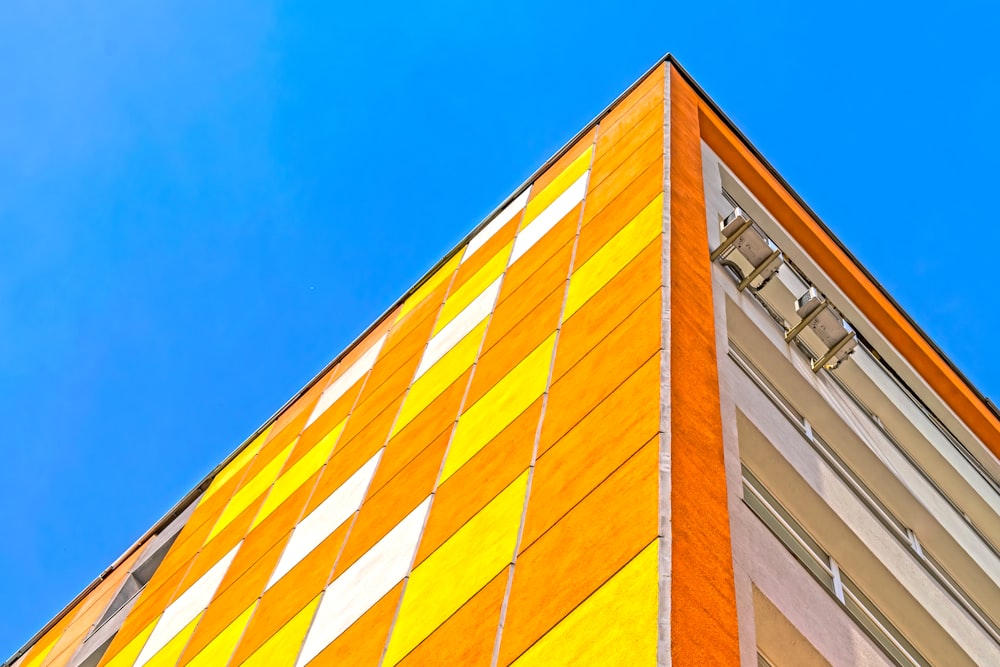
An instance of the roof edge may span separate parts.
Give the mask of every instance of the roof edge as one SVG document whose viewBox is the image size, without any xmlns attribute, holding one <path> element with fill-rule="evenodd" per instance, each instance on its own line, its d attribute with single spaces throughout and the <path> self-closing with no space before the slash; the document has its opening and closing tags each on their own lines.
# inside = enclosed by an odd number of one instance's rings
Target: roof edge
<svg viewBox="0 0 1000 667">
<path fill-rule="evenodd" d="M 0 667 L 8 667 L 25 654 L 113 571 L 199 498 L 215 477 L 278 418 L 371 333 L 376 329 L 417 290 L 459 251 L 500 212 L 510 203 L 520 195 L 547 169 L 570 150 L 577 141 L 596 126 L 617 104 L 625 98 L 659 67 L 668 61 L 674 62 L 669 53 L 659 59 L 580 130 L 575 134 L 498 205 L 410 287 L 301 388 L 221 462 L 217 465 L 190 491 L 95 579 L 89 584 L 5 662 Z"/>
</svg>

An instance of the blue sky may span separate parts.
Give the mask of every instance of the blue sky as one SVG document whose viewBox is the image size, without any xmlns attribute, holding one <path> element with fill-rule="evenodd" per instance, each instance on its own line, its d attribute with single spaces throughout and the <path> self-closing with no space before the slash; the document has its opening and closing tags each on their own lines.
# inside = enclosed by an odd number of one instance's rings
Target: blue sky
<svg viewBox="0 0 1000 667">
<path fill-rule="evenodd" d="M 1000 18 L 995 3 L 836 3 L 635 3 L 629 12 L 616 3 L 381 3 L 181 1 L 79 3 L 7 0 L 0 22 L 0 388 L 5 478 L 0 493 L 0 660 L 13 652 L 382 311 L 556 149 L 664 53 L 671 50 L 866 266 L 985 393 L 1000 398 L 1000 358 L 996 356 L 995 268 L 984 250 L 1000 243 L 1000 226 L 991 220 L 1000 149 L 1000 76 L 994 44 Z"/>
</svg>

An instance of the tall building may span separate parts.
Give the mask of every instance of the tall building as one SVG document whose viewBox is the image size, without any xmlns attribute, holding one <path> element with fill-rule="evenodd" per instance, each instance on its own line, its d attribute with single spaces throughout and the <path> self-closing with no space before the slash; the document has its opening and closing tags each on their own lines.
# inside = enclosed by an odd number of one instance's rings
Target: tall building
<svg viewBox="0 0 1000 667">
<path fill-rule="evenodd" d="M 667 56 L 587 126 L 51 622 L 7 663 L 21 667 L 400 665 L 1000 665 L 1000 422 L 998 414 L 817 218 L 672 58 Z"/>
</svg>

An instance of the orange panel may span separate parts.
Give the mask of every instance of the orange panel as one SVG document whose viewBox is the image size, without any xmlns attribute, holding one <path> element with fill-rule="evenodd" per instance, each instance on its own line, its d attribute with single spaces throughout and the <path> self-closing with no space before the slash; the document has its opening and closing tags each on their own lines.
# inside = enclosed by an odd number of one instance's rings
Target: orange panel
<svg viewBox="0 0 1000 667">
<path fill-rule="evenodd" d="M 222 590 L 235 578 L 239 576 L 273 546 L 279 542 L 284 543 L 292 529 L 303 516 L 305 506 L 321 473 L 316 472 L 298 489 L 282 503 L 266 518 L 248 534 L 236 555 L 220 586 Z"/>
<path fill-rule="evenodd" d="M 601 120 L 599 133 L 597 157 L 599 157 L 603 148 L 602 143 L 615 143 L 634 128 L 654 110 L 660 114 L 660 121 L 661 133 L 664 122 L 664 93 L 661 76 L 660 84 L 647 92 L 632 104 L 623 109 L 621 113 L 610 120 L 606 118 Z"/>
<path fill-rule="evenodd" d="M 394 321 L 394 316 L 390 315 L 379 321 L 371 332 L 366 335 L 364 339 L 345 353 L 340 362 L 338 370 L 331 377 L 331 382 L 348 370 L 354 362 L 370 349 L 375 342 L 384 334 L 388 332 Z"/>
<path fill-rule="evenodd" d="M 542 400 L 540 397 L 488 444 L 438 488 L 417 554 L 415 565 L 420 563 L 510 484 L 530 465 Z"/>
<path fill-rule="evenodd" d="M 46 646 L 54 630 L 59 630 L 65 622 L 65 629 L 61 631 L 61 635 L 42 663 L 43 667 L 66 664 L 96 621 L 98 620 L 127 575 L 129 570 L 142 552 L 142 548 L 138 548 L 102 581 L 81 601 L 64 615 L 62 620 L 32 647 Z M 22 664 L 28 664 L 26 659 Z"/>
<path fill-rule="evenodd" d="M 656 537 L 658 528 L 659 460 L 658 442 L 654 440 L 639 451 L 541 537 L 518 556 L 501 640 L 499 665 L 507 665 L 598 588 Z M 532 493 L 528 502 L 528 515 L 536 510 Z"/>
<path fill-rule="evenodd" d="M 296 436 L 300 431 L 305 421 L 311 413 L 323 390 L 328 384 L 337 367 L 334 367 L 321 377 L 299 398 L 279 415 L 274 422 L 268 435 L 268 439 L 272 438 L 287 428 L 291 428 Z M 293 427 L 293 423 L 299 425 Z"/>
<path fill-rule="evenodd" d="M 555 382 L 626 318 L 655 293 L 660 302 L 662 263 L 662 237 L 658 237 L 640 253 L 563 324 L 559 342 L 559 347 L 552 378 Z"/>
<path fill-rule="evenodd" d="M 311 424 L 303 430 L 299 438 L 298 448 L 301 453 L 308 452 L 312 447 L 323 439 L 332 429 L 340 424 L 350 413 L 366 380 L 366 376 L 360 379 L 329 408 L 325 411 Z"/>
<path fill-rule="evenodd" d="M 574 238 L 579 225 L 581 208 L 582 204 L 578 204 L 528 250 L 511 264 L 504 282 L 511 282 L 510 286 L 504 285 L 504 291 L 512 291 L 518 287 L 523 279 L 533 274 L 555 254 L 562 247 Z"/>
<path fill-rule="evenodd" d="M 532 484 L 530 510 L 527 515 L 521 545 L 528 546 L 637 450 L 658 434 L 660 427 L 659 358 L 649 361 L 556 444 L 539 455 Z"/>
<path fill-rule="evenodd" d="M 577 158 L 594 143 L 595 129 L 591 129 L 583 136 L 568 150 L 561 156 L 532 183 L 530 196 L 531 200 L 557 177 Z"/>
<path fill-rule="evenodd" d="M 261 594 L 280 557 L 285 545 L 284 541 L 274 545 L 268 551 L 228 585 L 224 582 L 220 587 L 220 591 L 211 602 L 184 650 L 178 665 L 183 665 L 194 657 L 225 628 L 245 611 Z"/>
<path fill-rule="evenodd" d="M 71 619 L 71 614 L 66 614 L 27 651 L 19 665 L 24 665 L 33 660 L 42 653 L 49 650 L 59 638 L 65 630 Z"/>
<path fill-rule="evenodd" d="M 562 307 L 562 296 L 557 289 L 537 307 L 510 329 L 508 333 L 479 358 L 465 405 L 471 406 L 556 330 Z"/>
<path fill-rule="evenodd" d="M 365 499 L 337 567 L 337 573 L 343 572 L 370 549 L 393 528 L 399 523 L 433 491 L 444 454 L 444 446 L 427 447 L 408 464 L 400 473 L 384 486 Z"/>
<path fill-rule="evenodd" d="M 438 312 L 450 285 L 450 279 L 442 283 L 422 305 L 406 315 L 394 325 L 387 338 L 380 356 L 380 360 L 401 345 L 411 347 L 417 339 L 425 342 L 429 336 Z"/>
<path fill-rule="evenodd" d="M 633 111 L 636 105 L 642 103 L 652 94 L 656 100 L 662 100 L 664 95 L 665 67 L 661 65 L 652 72 L 631 92 L 608 113 L 605 117 L 601 119 L 600 124 L 605 127 L 613 125 L 626 115 Z"/>
<path fill-rule="evenodd" d="M 307 667 L 371 667 L 378 664 L 384 650 L 389 630 L 398 606 L 404 582 L 400 582 L 343 633 L 312 660 Z"/>
<path fill-rule="evenodd" d="M 444 300 L 450 286 L 453 275 L 450 275 L 423 300 L 421 304 L 408 313 L 396 324 L 387 344 L 392 343 L 393 346 L 401 340 L 408 338 L 412 330 L 421 326 L 427 317 L 431 317 L 433 321 Z"/>
<path fill-rule="evenodd" d="M 206 545 L 200 551 L 185 576 L 178 590 L 177 595 L 182 593 L 195 582 L 241 541 L 249 529 L 252 522 L 264 500 L 263 494 L 242 512 Z"/>
<path fill-rule="evenodd" d="M 363 432 L 350 443 L 337 451 L 324 471 L 313 497 L 309 502 L 309 512 L 323 501 L 366 461 L 372 457 L 382 446 L 391 426 L 391 420 L 386 420 L 375 433 L 367 434 Z M 424 442 L 430 442 L 457 419 L 459 405 L 466 388 L 470 371 L 466 371 L 393 439 L 412 438 L 414 442 L 425 438 Z"/>
<path fill-rule="evenodd" d="M 249 462 L 244 470 L 236 474 L 207 499 L 199 503 L 185 524 L 165 560 L 161 564 L 160 569 L 172 567 L 171 560 L 175 566 L 177 561 L 174 557 L 174 552 L 194 537 L 195 551 L 204 541 L 219 515 L 228 503 L 233 493 L 241 483 L 246 472 L 249 468 Z"/>
<path fill-rule="evenodd" d="M 136 604 L 128 614 L 121 628 L 110 644 L 106 656 L 112 656 L 123 648 L 136 636 L 145 629 L 150 622 L 159 616 L 171 600 L 190 563 L 190 561 L 169 576 L 159 579 L 158 586 L 154 589 L 150 589 L 160 573 L 159 569 L 149 584 L 140 594 Z"/>
<path fill-rule="evenodd" d="M 652 109 L 624 134 L 618 131 L 627 127 L 625 123 L 619 123 L 611 129 L 606 142 L 598 141 L 598 147 L 591 173 L 590 188 L 595 189 L 614 171 L 620 167 L 629 158 L 641 150 L 663 152 L 664 138 L 663 133 L 664 119 L 662 106 Z M 649 147 L 652 142 L 656 147 Z"/>
<path fill-rule="evenodd" d="M 358 404 L 353 412 L 345 434 L 348 439 L 379 417 L 387 409 L 397 411 L 402 399 L 403 394 L 408 388 L 421 359 L 422 351 L 418 351 L 396 370 L 394 374 L 370 393 L 366 385 L 365 392 L 369 396 L 363 397 L 364 402 Z"/>
<path fill-rule="evenodd" d="M 369 439 L 384 440 L 388 435 L 399 410 L 404 394 L 400 394 L 388 400 L 384 408 L 377 412 L 378 406 L 373 402 L 365 406 L 357 419 L 349 419 L 342 434 L 337 447 L 338 451 L 359 438 Z"/>
<path fill-rule="evenodd" d="M 422 455 L 443 457 L 451 435 L 451 429 L 449 428 L 440 434 L 429 444 L 425 444 L 422 438 L 397 437 L 391 440 L 384 451 L 383 455 L 371 484 L 370 495 L 374 494 L 398 474 L 416 457 Z"/>
<path fill-rule="evenodd" d="M 617 197 L 621 195 L 632 182 L 640 178 L 651 165 L 658 165 L 661 176 L 657 192 L 662 191 L 663 155 L 662 141 L 649 140 L 641 148 L 631 155 L 613 172 L 609 175 L 587 195 L 587 219 L 595 216 Z"/>
<path fill-rule="evenodd" d="M 490 347 L 496 340 L 506 334 L 510 327 L 515 324 L 554 290 L 564 287 L 568 276 L 574 243 L 571 238 L 543 264 L 530 272 L 531 267 L 520 262 L 509 270 L 501 288 L 500 298 L 488 331 L 484 351 Z M 497 325 L 496 321 L 501 321 L 504 325 Z"/>
<path fill-rule="evenodd" d="M 482 268 L 513 239 L 523 215 L 523 212 L 518 214 L 494 235 L 468 259 L 461 264 L 456 274 L 450 293 L 453 294 Z"/>
<path fill-rule="evenodd" d="M 517 298 L 508 300 L 504 305 L 498 308 L 491 321 L 481 355 L 481 359 L 485 359 L 494 347 L 511 349 L 521 347 L 514 342 L 521 339 L 525 332 L 524 321 L 526 317 L 544 316 L 554 311 L 557 321 L 565 296 L 565 279 L 554 286 L 548 285 L 551 291 L 545 296 L 540 298 L 526 285 L 518 294 Z M 518 353 L 518 359 L 523 358 L 530 349 Z M 513 332 L 521 332 L 521 336 L 509 336 Z M 554 330 L 556 324 L 553 320 L 550 332 Z M 480 373 L 477 368 L 477 378 Z"/>
<path fill-rule="evenodd" d="M 740 664 L 737 620 L 715 340 L 715 319 L 702 176 L 697 96 L 671 67 L 671 228 L 670 253 L 671 286 L 670 421 L 672 561 L 671 600 L 671 656 L 673 665 Z"/>
<path fill-rule="evenodd" d="M 577 250 L 575 265 L 580 266 L 627 224 L 664 190 L 663 165 L 655 161 L 632 182 L 628 184 L 622 192 L 598 212 L 588 206 L 586 210 Z"/>
<path fill-rule="evenodd" d="M 416 667 L 420 665 L 456 665 L 469 666 L 490 664 L 495 642 L 501 606 L 506 589 L 510 568 L 507 567 L 415 648 L 398 664 L 404 667 Z"/>
<path fill-rule="evenodd" d="M 337 528 L 318 546 L 261 596 L 261 600 L 248 625 L 246 631 L 235 652 L 232 664 L 239 664 L 256 650 L 316 597 L 324 588 L 353 521 L 353 516 Z"/>
<path fill-rule="evenodd" d="M 403 343 L 384 356 L 373 368 L 352 416 L 360 413 L 362 421 L 366 423 L 383 409 L 408 387 L 420 360 L 428 339 L 422 332 L 414 333 L 414 341 Z M 403 358 L 404 353 L 409 356 Z"/>
<path fill-rule="evenodd" d="M 563 435 L 645 362 L 661 349 L 661 300 L 659 294 L 653 294 L 620 325 L 602 340 L 571 369 L 551 386 L 548 405 L 542 431 L 540 445 L 544 450 Z M 562 351 L 561 343 L 555 357 L 557 365 Z"/>
</svg>

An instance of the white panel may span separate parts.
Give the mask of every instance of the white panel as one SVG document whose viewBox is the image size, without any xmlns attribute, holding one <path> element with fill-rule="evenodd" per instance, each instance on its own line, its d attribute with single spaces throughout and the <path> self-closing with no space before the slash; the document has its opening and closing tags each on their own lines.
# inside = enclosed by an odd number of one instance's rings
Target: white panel
<svg viewBox="0 0 1000 667">
<path fill-rule="evenodd" d="M 430 503 L 429 496 L 392 530 L 332 583 L 324 594 L 296 664 L 300 667 L 310 661 L 332 642 L 405 577 L 412 562 Z"/>
<path fill-rule="evenodd" d="M 442 357 L 487 317 L 492 310 L 500 287 L 501 278 L 498 278 L 490 285 L 432 338 L 428 344 L 415 375 L 414 380 L 418 378 Z"/>
<path fill-rule="evenodd" d="M 583 174 L 521 231 L 516 238 L 509 264 L 512 264 L 523 255 L 564 217 L 583 199 L 586 191 L 587 182 L 589 171 Z"/>
<path fill-rule="evenodd" d="M 296 526 L 292 535 L 265 590 L 271 587 L 301 561 L 359 508 L 377 467 L 382 451 L 380 450 L 355 473 Z"/>
<path fill-rule="evenodd" d="M 516 215 L 520 213 L 525 207 L 530 191 L 530 186 L 516 198 L 490 221 L 468 244 L 464 253 L 462 261 L 470 257 Z"/>
<path fill-rule="evenodd" d="M 372 368 L 385 341 L 386 334 L 384 334 L 339 377 L 325 389 L 306 424 L 307 427 L 316 420 L 319 416 L 333 405 L 337 400 Z"/>
<path fill-rule="evenodd" d="M 135 667 L 140 667 L 147 662 L 185 627 L 195 619 L 209 604 L 239 548 L 241 541 L 206 572 L 186 591 L 167 607 L 136 660 Z"/>
</svg>

